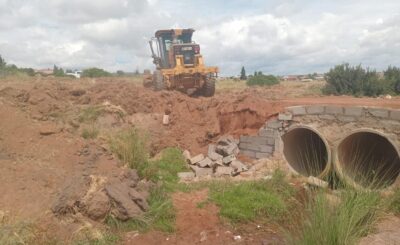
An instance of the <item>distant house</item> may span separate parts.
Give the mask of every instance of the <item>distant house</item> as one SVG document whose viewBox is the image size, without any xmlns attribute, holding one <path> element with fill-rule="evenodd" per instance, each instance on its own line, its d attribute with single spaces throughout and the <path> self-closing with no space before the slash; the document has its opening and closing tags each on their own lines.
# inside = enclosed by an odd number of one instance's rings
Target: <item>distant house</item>
<svg viewBox="0 0 400 245">
<path fill-rule="evenodd" d="M 286 81 L 299 81 L 299 77 L 296 75 L 285 75 L 287 76 L 283 76 L 283 80 Z"/>
</svg>

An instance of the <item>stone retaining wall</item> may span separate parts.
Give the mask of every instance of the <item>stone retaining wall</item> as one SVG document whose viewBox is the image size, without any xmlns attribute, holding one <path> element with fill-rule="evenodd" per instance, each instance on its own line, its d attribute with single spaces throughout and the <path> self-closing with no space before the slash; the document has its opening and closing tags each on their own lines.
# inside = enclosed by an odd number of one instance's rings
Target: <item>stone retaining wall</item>
<svg viewBox="0 0 400 245">
<path fill-rule="evenodd" d="M 265 158 L 270 157 L 276 152 L 281 152 L 283 148 L 281 137 L 292 125 L 305 125 L 314 127 L 324 134 L 328 141 L 333 144 L 344 135 L 360 128 L 368 128 L 378 130 L 386 135 L 399 146 L 400 138 L 400 110 L 371 107 L 353 106 L 317 105 L 307 105 L 305 106 L 295 106 L 286 108 L 284 112 L 278 114 L 276 118 L 269 120 L 259 131 L 258 136 L 241 136 L 239 147 L 241 153 L 252 158 Z"/>
</svg>

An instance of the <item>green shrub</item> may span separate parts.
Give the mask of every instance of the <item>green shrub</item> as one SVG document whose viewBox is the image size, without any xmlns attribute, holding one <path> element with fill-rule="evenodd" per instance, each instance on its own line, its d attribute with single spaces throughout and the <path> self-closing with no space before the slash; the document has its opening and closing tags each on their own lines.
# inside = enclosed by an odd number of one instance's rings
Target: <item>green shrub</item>
<svg viewBox="0 0 400 245">
<path fill-rule="evenodd" d="M 88 77 L 92 78 L 99 77 L 106 77 L 111 76 L 111 73 L 108 72 L 102 69 L 98 68 L 90 68 L 82 71 L 81 77 Z"/>
<path fill-rule="evenodd" d="M 109 142 L 111 147 L 112 152 L 116 154 L 120 160 L 127 164 L 130 168 L 140 170 L 147 166 L 148 156 L 148 148 L 147 139 L 146 135 L 142 133 L 136 128 L 133 128 L 119 132 L 116 136 L 111 138 Z"/>
<path fill-rule="evenodd" d="M 400 68 L 389 66 L 385 72 L 384 70 L 384 77 L 387 82 L 388 86 L 388 87 L 393 88 L 393 89 L 396 93 L 400 93 Z"/>
<path fill-rule="evenodd" d="M 276 77 L 272 75 L 266 75 L 258 73 L 257 74 L 251 77 L 247 80 L 247 85 L 250 86 L 269 86 L 277 84 L 279 84 L 279 79 Z"/>
</svg>

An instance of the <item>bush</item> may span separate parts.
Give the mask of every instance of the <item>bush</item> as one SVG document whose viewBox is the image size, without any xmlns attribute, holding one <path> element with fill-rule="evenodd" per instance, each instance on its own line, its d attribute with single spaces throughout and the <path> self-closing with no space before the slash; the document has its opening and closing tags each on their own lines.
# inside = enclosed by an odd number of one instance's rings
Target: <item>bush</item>
<svg viewBox="0 0 400 245">
<path fill-rule="evenodd" d="M 277 84 L 279 84 L 279 82 L 278 78 L 272 75 L 266 75 L 258 73 L 257 74 L 251 77 L 247 80 L 247 85 L 250 86 L 269 86 Z"/>
<path fill-rule="evenodd" d="M 111 76 L 111 73 L 108 72 L 102 69 L 98 68 L 91 68 L 83 70 L 81 77 L 88 77 L 92 78 L 99 77 L 106 77 Z"/>
<path fill-rule="evenodd" d="M 394 93 L 398 85 L 400 92 L 400 69 L 393 67 L 389 67 L 384 73 L 384 78 L 380 78 L 377 73 L 377 72 L 368 68 L 364 69 L 361 65 L 355 66 L 351 66 L 347 63 L 338 65 L 331 69 L 325 76 L 327 84 L 323 89 L 323 93 L 327 94 L 342 95 L 369 96 L 378 96 L 385 93 Z"/>
</svg>

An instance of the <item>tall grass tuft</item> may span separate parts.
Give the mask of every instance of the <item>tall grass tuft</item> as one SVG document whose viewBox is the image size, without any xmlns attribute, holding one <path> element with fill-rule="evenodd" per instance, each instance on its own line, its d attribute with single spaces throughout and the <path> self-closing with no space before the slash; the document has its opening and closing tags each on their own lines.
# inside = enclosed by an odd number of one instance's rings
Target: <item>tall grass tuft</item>
<svg viewBox="0 0 400 245">
<path fill-rule="evenodd" d="M 306 210 L 299 228 L 297 231 L 293 231 L 288 240 L 290 244 L 303 245 L 347 245 L 356 244 L 360 238 L 366 235 L 372 228 L 379 215 L 380 201 L 380 195 L 376 192 L 363 192 L 350 189 L 346 189 L 341 192 L 339 196 L 339 203 L 333 202 L 328 197 L 325 192 L 321 191 L 310 197 L 310 201 L 306 205 Z"/>
<path fill-rule="evenodd" d="M 145 167 L 148 161 L 148 151 L 147 136 L 136 128 L 132 128 L 120 132 L 109 140 L 110 147 L 112 152 L 118 156 L 118 158 L 128 165 L 131 169 L 138 169 L 139 171 Z"/>
</svg>

